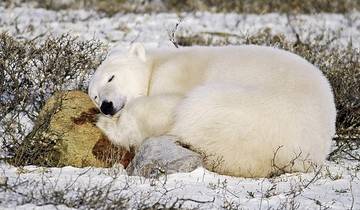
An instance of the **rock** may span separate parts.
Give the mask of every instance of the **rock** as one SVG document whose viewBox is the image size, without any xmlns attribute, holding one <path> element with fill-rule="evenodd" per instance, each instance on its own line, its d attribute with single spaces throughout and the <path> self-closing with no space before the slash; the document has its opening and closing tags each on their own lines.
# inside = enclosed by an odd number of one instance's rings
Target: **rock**
<svg viewBox="0 0 360 210">
<path fill-rule="evenodd" d="M 0 176 L 0 186 L 6 186 L 8 182 L 8 177 L 1 175 Z"/>
<path fill-rule="evenodd" d="M 147 140 L 141 145 L 134 158 L 128 167 L 127 171 L 129 175 L 137 176 L 152 177 L 157 177 L 163 174 L 170 174 L 180 172 L 190 172 L 202 165 L 202 157 L 198 154 L 181 146 L 177 142 L 177 138 L 173 136 L 162 136 L 158 137 L 154 137 Z"/>
<path fill-rule="evenodd" d="M 126 168 L 135 154 L 128 152 L 124 149 L 113 146 L 109 141 L 95 125 L 97 110 L 93 103 L 86 93 L 79 91 L 70 91 L 56 94 L 47 101 L 39 116 L 33 131 L 29 136 L 30 144 L 28 140 L 25 146 L 32 145 L 36 145 L 31 147 L 29 157 L 24 156 L 23 158 L 31 159 L 28 164 L 42 165 L 47 166 L 66 166 L 85 167 L 89 166 L 100 167 L 109 167 L 115 163 L 122 163 Z M 46 125 L 44 130 L 43 125 Z M 42 151 L 35 151 L 40 149 Z"/>
</svg>

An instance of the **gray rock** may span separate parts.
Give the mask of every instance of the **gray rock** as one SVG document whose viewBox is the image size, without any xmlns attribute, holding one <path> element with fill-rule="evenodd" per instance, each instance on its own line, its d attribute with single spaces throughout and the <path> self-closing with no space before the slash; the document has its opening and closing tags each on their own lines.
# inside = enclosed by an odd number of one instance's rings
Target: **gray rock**
<svg viewBox="0 0 360 210">
<path fill-rule="evenodd" d="M 142 176 L 152 178 L 158 177 L 165 174 L 170 174 L 180 172 L 190 172 L 196 169 L 197 167 L 202 166 L 202 159 L 200 155 L 192 151 L 181 146 L 175 141 L 179 140 L 173 136 L 161 136 L 159 137 L 154 137 L 147 140 L 143 143 L 137 152 L 134 158 L 128 167 L 127 170 L 128 175 L 137 176 Z"/>
<path fill-rule="evenodd" d="M 0 186 L 6 186 L 8 181 L 8 177 L 0 175 Z"/>
</svg>

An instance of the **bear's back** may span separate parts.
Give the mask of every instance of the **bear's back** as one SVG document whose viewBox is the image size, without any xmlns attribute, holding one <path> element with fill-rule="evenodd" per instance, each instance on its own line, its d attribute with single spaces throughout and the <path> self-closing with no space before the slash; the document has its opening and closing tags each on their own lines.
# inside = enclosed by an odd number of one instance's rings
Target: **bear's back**
<svg viewBox="0 0 360 210">
<path fill-rule="evenodd" d="M 236 83 L 244 86 L 279 90 L 300 89 L 304 88 L 309 90 L 314 89 L 319 89 L 320 86 L 329 88 L 328 82 L 317 68 L 299 56 L 286 51 L 270 47 L 250 45 L 245 45 L 241 46 L 207 47 L 196 46 L 198 47 L 168 48 L 162 48 L 149 51 L 150 56 L 154 62 L 151 83 L 153 93 L 157 94 L 163 91 L 172 93 L 173 92 L 185 94 L 196 86 L 208 83 Z"/>
</svg>

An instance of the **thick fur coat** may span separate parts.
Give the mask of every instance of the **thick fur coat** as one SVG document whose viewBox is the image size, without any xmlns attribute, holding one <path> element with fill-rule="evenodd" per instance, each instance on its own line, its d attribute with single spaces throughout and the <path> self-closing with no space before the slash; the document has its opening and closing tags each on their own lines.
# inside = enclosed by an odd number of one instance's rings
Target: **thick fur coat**
<svg viewBox="0 0 360 210">
<path fill-rule="evenodd" d="M 313 166 L 323 163 L 329 151 L 332 138 L 335 132 L 335 123 L 336 113 L 333 94 L 328 81 L 317 68 L 302 58 L 289 52 L 269 47 L 253 46 L 202 47 L 166 48 L 147 50 L 141 44 L 137 43 L 132 45 L 128 53 L 115 53 L 108 57 L 94 74 L 89 87 L 89 95 L 98 107 L 102 108 L 105 101 L 111 103 L 114 113 L 99 118 L 97 124 L 114 144 L 129 147 L 137 147 L 148 137 L 168 134 L 178 136 L 182 142 L 205 156 L 205 167 L 221 174 L 248 177 L 266 177 L 280 172 L 309 171 Z"/>
</svg>

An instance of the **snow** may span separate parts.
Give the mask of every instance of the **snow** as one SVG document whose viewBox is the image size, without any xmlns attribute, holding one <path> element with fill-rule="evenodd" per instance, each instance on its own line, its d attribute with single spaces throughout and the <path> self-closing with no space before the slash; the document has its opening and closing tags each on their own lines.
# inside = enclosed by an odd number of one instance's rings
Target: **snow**
<svg viewBox="0 0 360 210">
<path fill-rule="evenodd" d="M 35 37 L 42 36 L 47 33 L 58 35 L 65 33 L 69 33 L 86 40 L 93 39 L 97 39 L 112 44 L 116 43 L 127 47 L 129 43 L 136 41 L 159 45 L 165 45 L 169 44 L 168 32 L 174 28 L 175 24 L 181 20 L 178 33 L 187 34 L 193 34 L 201 32 L 219 32 L 228 33 L 236 35 L 250 35 L 255 33 L 264 28 L 270 28 L 275 33 L 284 33 L 290 39 L 294 39 L 293 29 L 302 37 L 311 37 L 323 32 L 326 34 L 338 34 L 341 45 L 346 43 L 352 38 L 354 47 L 360 47 L 360 12 L 355 12 L 347 14 L 324 14 L 287 16 L 273 13 L 260 15 L 246 14 L 235 14 L 231 13 L 223 14 L 215 14 L 206 12 L 186 13 L 175 14 L 171 13 L 149 14 L 117 14 L 111 17 L 107 17 L 92 11 L 77 10 L 55 11 L 50 11 L 42 9 L 24 8 L 5 9 L 0 7 L 0 31 L 6 31 L 20 38 L 30 39 Z"/>
<path fill-rule="evenodd" d="M 73 205 L 87 189 L 99 190 L 110 190 L 108 194 L 86 195 L 89 197 L 100 197 L 104 195 L 108 198 L 104 202 L 114 199 L 124 198 L 128 200 L 128 208 L 138 208 L 143 204 L 152 205 L 158 202 L 170 206 L 180 199 L 177 204 L 183 203 L 182 208 L 217 209 L 221 208 L 234 209 L 267 209 L 271 208 L 288 209 L 295 207 L 302 209 L 360 209 L 360 180 L 358 175 L 360 168 L 359 163 L 343 160 L 337 162 L 327 162 L 322 168 L 310 173 L 285 174 L 278 177 L 256 179 L 222 176 L 200 168 L 190 173 L 178 173 L 154 179 L 127 176 L 124 170 L 116 166 L 112 168 L 75 168 L 71 167 L 55 168 L 45 168 L 33 166 L 16 167 L 0 163 L 0 209 L 50 209 L 97 208 L 86 203 Z M 204 12 L 173 14 L 168 13 L 152 14 L 116 14 L 110 18 L 92 11 L 77 10 L 55 11 L 22 7 L 10 9 L 0 8 L 0 31 L 5 31 L 20 39 L 44 38 L 49 34 L 56 35 L 67 33 L 78 36 L 82 40 L 98 39 L 120 50 L 134 41 L 143 42 L 147 45 L 156 46 L 170 45 L 168 34 L 177 22 L 181 21 L 178 33 L 193 34 L 204 32 L 223 32 L 238 35 L 249 35 L 265 28 L 271 28 L 273 33 L 284 33 L 290 40 L 295 38 L 293 30 L 297 31 L 302 37 L 314 37 L 321 33 L 330 35 L 337 34 L 340 38 L 337 44 L 344 46 L 352 38 L 353 47 L 360 47 L 360 12 L 345 14 L 324 14 L 291 16 L 288 20 L 287 15 L 271 14 L 258 15 L 246 14 L 215 14 Z M 56 192 L 66 192 L 62 200 L 54 200 Z"/>
<path fill-rule="evenodd" d="M 355 209 L 360 209 L 360 181 L 355 172 L 347 169 L 356 166 L 350 163 L 335 164 L 327 161 L 323 168 L 307 174 L 298 173 L 292 174 L 286 174 L 273 178 L 260 178 L 256 179 L 232 177 L 219 175 L 200 168 L 190 173 L 183 173 L 173 174 L 156 179 L 147 179 L 139 177 L 128 177 L 123 170 L 115 167 L 110 169 L 92 168 L 75 168 L 71 167 L 57 168 L 41 168 L 33 166 L 27 166 L 21 169 L 6 165 L 2 165 L 2 175 L 9 178 L 8 185 L 20 185 L 14 189 L 19 192 L 26 193 L 30 191 L 37 197 L 37 203 L 31 205 L 42 205 L 40 192 L 50 194 L 54 191 L 67 191 L 69 196 L 76 196 L 78 189 L 93 188 L 97 186 L 101 189 L 112 188 L 107 198 L 111 199 L 115 196 L 121 196 L 128 199 L 129 205 L 135 207 L 140 203 L 151 205 L 159 200 L 170 205 L 175 202 L 177 198 L 186 200 L 182 207 L 187 208 L 214 209 L 224 208 L 229 205 L 233 207 L 245 209 L 260 209 L 279 208 L 284 204 L 287 210 L 293 198 L 295 205 L 299 205 L 299 209 L 311 209 L 323 207 L 328 207 L 332 209 L 350 209 L 351 205 Z M 10 207 L 20 203 L 24 209 L 29 207 L 25 199 L 13 192 L 0 192 L 0 200 L 3 207 Z M 68 209 L 64 206 L 58 205 L 57 209 Z"/>
</svg>

